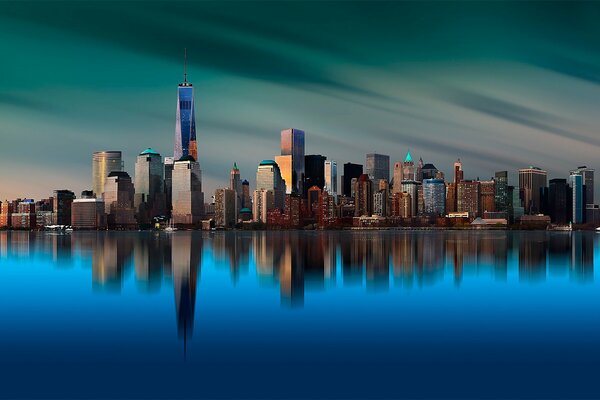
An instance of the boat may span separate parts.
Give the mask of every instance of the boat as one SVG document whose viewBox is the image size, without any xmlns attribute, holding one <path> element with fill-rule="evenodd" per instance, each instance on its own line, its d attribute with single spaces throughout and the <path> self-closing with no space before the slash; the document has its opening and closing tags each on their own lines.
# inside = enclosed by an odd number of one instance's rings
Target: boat
<svg viewBox="0 0 600 400">
<path fill-rule="evenodd" d="M 600 227 L 597 227 L 595 230 L 600 233 Z"/>
<path fill-rule="evenodd" d="M 555 231 L 569 231 L 569 232 L 573 230 L 572 227 L 572 223 L 567 224 L 569 225 L 555 225 L 550 228 L 550 230 Z"/>
<path fill-rule="evenodd" d="M 178 229 L 174 227 L 172 221 L 172 219 L 170 219 L 168 225 L 164 230 L 166 231 L 164 232 L 173 232 L 177 230 Z"/>
</svg>

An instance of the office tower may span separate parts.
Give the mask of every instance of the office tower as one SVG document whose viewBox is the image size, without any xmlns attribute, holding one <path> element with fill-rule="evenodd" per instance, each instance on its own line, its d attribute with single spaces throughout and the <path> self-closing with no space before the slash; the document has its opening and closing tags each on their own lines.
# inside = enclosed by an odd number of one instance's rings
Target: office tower
<svg viewBox="0 0 600 400">
<path fill-rule="evenodd" d="M 175 159 L 172 157 L 164 157 L 164 187 L 166 203 L 166 212 L 170 217 L 172 210 L 172 177 Z"/>
<path fill-rule="evenodd" d="M 321 226 L 334 222 L 336 218 L 337 214 L 337 210 L 336 206 L 335 197 L 326 191 L 322 191 L 320 195 L 319 202 L 319 219 L 318 223 Z"/>
<path fill-rule="evenodd" d="M 457 191 L 457 186 L 454 182 L 450 182 L 446 184 L 446 212 L 448 213 L 452 213 L 457 212 L 457 196 L 456 189 Z"/>
<path fill-rule="evenodd" d="M 234 189 L 226 188 L 220 188 L 215 191 L 215 225 L 218 227 L 233 228 L 237 222 L 237 216 L 238 212 L 236 202 L 237 194 Z"/>
<path fill-rule="evenodd" d="M 127 172 L 121 171 L 113 171 L 108 176 L 105 183 L 104 191 L 105 211 L 107 215 L 107 222 L 109 227 L 130 227 L 134 226 L 136 222 L 135 217 L 135 211 L 133 206 L 134 198 L 134 187 L 131 178 Z"/>
<path fill-rule="evenodd" d="M 516 190 L 515 186 L 508 186 L 509 209 L 509 219 L 513 222 L 517 221 L 524 215 L 525 211 L 522 206 L 521 199 L 520 190 Z"/>
<path fill-rule="evenodd" d="M 571 216 L 567 214 L 568 204 L 568 199 L 567 197 L 569 192 L 567 186 L 567 180 L 565 179 L 556 178 L 549 181 L 548 212 L 552 222 L 556 224 L 565 224 L 569 222 Z"/>
<path fill-rule="evenodd" d="M 424 163 L 422 158 L 420 157 L 416 167 L 415 180 L 419 182 L 422 182 L 423 178 L 424 180 L 423 170 L 425 167 Z M 435 175 L 431 177 L 435 179 Z M 434 166 L 431 164 L 426 164 L 432 166 Z"/>
<path fill-rule="evenodd" d="M 250 208 L 252 207 L 252 203 L 251 199 L 249 182 L 245 179 L 242 183 L 242 208 Z"/>
<path fill-rule="evenodd" d="M 468 212 L 470 218 L 474 218 L 478 216 L 479 212 L 479 181 L 463 180 L 458 182 L 456 187 L 457 207 L 457 212 Z"/>
<path fill-rule="evenodd" d="M 283 215 L 283 226 L 290 228 L 299 228 L 303 226 L 302 203 L 302 196 L 295 194 L 286 194 Z M 315 186 L 313 186 L 311 191 L 319 195 L 321 192 L 319 188 Z M 315 209 L 312 214 L 317 214 L 319 210 Z M 308 192 L 309 197 L 312 196 L 312 193 Z M 316 205 L 318 208 L 318 199 Z"/>
<path fill-rule="evenodd" d="M 594 205 L 594 174 L 595 170 L 587 167 L 588 166 L 581 166 L 576 169 L 570 172 L 571 175 L 576 174 L 582 175 L 583 179 L 584 190 L 585 204 L 586 208 Z"/>
<path fill-rule="evenodd" d="M 373 190 L 372 183 L 367 174 L 362 174 L 357 180 L 355 186 L 355 216 L 359 217 L 362 216 L 371 216 L 373 211 Z"/>
<path fill-rule="evenodd" d="M 382 217 L 387 217 L 389 213 L 391 206 L 389 195 L 389 185 L 386 179 L 380 179 L 377 184 L 373 182 L 374 189 L 373 200 L 373 214 Z"/>
<path fill-rule="evenodd" d="M 496 212 L 495 203 L 496 185 L 494 180 L 488 180 L 486 181 L 479 181 L 479 202 L 478 200 L 479 208 L 479 216 L 483 217 L 484 212 Z"/>
<path fill-rule="evenodd" d="M 308 189 L 307 194 L 307 217 L 316 218 L 316 214 L 318 207 L 318 202 L 321 195 L 321 189 L 317 186 L 313 186 Z"/>
<path fill-rule="evenodd" d="M 421 177 L 422 177 L 421 181 L 424 179 L 437 179 L 437 175 L 439 171 L 433 164 L 429 163 L 426 164 L 421 166 Z"/>
<path fill-rule="evenodd" d="M 60 225 L 71 225 L 71 213 L 72 203 L 75 198 L 75 194 L 69 190 L 55 190 L 53 196 L 53 224 Z"/>
<path fill-rule="evenodd" d="M 284 205 L 286 189 L 286 184 L 282 177 L 278 164 L 272 160 L 262 160 L 258 167 L 256 177 L 256 190 L 272 190 L 274 198 L 274 208 L 283 209 Z"/>
<path fill-rule="evenodd" d="M 93 153 L 92 164 L 92 189 L 97 198 L 101 198 L 103 193 L 106 179 L 111 171 L 123 171 L 123 166 L 122 155 L 121 151 L 100 151 Z"/>
<path fill-rule="evenodd" d="M 435 179 L 424 179 L 422 184 L 423 192 L 424 214 L 430 216 L 441 216 L 445 215 L 445 208 L 446 192 L 445 183 L 443 180 Z"/>
<path fill-rule="evenodd" d="M 454 181 L 452 181 L 456 184 L 464 179 L 464 175 L 462 167 L 462 163 L 459 157 L 456 162 L 454 164 Z"/>
<path fill-rule="evenodd" d="M 105 205 L 104 200 L 88 196 L 73 200 L 71 215 L 71 226 L 75 229 L 101 229 L 106 228 L 107 223 L 106 220 Z"/>
<path fill-rule="evenodd" d="M 394 194 L 402 192 L 402 188 L 403 172 L 402 170 L 403 166 L 401 162 L 398 161 L 394 163 L 393 177 L 392 186 L 392 194 Z"/>
<path fill-rule="evenodd" d="M 337 197 L 338 190 L 337 189 L 337 165 L 336 161 L 330 160 L 332 161 L 325 161 L 324 168 L 324 190 L 335 198 Z"/>
<path fill-rule="evenodd" d="M 174 147 L 174 159 L 178 160 L 186 156 L 191 155 L 196 161 L 198 158 L 196 137 L 195 114 L 195 110 L 194 89 L 192 83 L 187 81 L 186 60 L 184 58 L 184 81 L 178 85 L 177 97 L 176 120 Z"/>
<path fill-rule="evenodd" d="M 389 156 L 375 153 L 371 153 L 366 155 L 366 173 L 372 181 L 376 182 L 376 183 L 380 180 L 384 179 L 389 182 L 390 178 L 389 167 Z"/>
<path fill-rule="evenodd" d="M 32 229 L 36 227 L 36 216 L 35 201 L 31 199 L 25 199 L 17 203 L 15 212 L 12 213 L 11 218 L 11 229 Z"/>
<path fill-rule="evenodd" d="M 344 163 L 344 174 L 342 178 L 342 191 L 344 196 L 348 197 L 352 197 L 352 193 L 354 189 L 352 183 L 352 179 L 358 179 L 363 173 L 363 166 L 359 164 L 349 163 Z"/>
<path fill-rule="evenodd" d="M 583 185 L 584 179 L 582 174 L 576 173 L 572 173 L 569 177 L 569 184 L 571 189 L 572 201 L 572 207 L 571 222 L 574 224 L 579 224 L 583 223 L 584 203 L 583 199 L 584 195 L 584 190 Z"/>
<path fill-rule="evenodd" d="M 135 186 L 134 206 L 139 223 L 144 224 L 150 223 L 153 217 L 165 215 L 166 211 L 166 199 L 164 185 L 164 172 L 165 168 L 163 164 L 161 154 L 149 148 L 140 153 L 136 159 L 135 168 Z"/>
<path fill-rule="evenodd" d="M 325 186 L 325 167 L 326 157 L 321 155 L 305 155 L 305 167 L 304 190 L 304 197 L 306 198 L 309 188 L 316 186 L 320 189 L 323 190 Z"/>
<path fill-rule="evenodd" d="M 412 218 L 412 203 L 411 194 L 405 192 L 394 193 L 392 199 L 392 216 L 396 217 L 407 218 Z"/>
<path fill-rule="evenodd" d="M 508 202 L 509 202 L 507 189 L 508 185 L 508 171 L 497 171 L 494 178 L 496 184 L 495 203 L 496 211 L 508 211 Z"/>
<path fill-rule="evenodd" d="M 242 208 L 243 204 L 243 190 L 240 171 L 235 161 L 233 167 L 230 172 L 230 179 L 229 188 L 235 192 L 236 198 L 236 206 L 238 210 Z"/>
<path fill-rule="evenodd" d="M 254 221 L 258 222 L 267 223 L 267 217 L 269 211 L 275 209 L 275 195 L 273 189 L 256 189 L 253 194 L 253 217 Z"/>
<path fill-rule="evenodd" d="M 276 157 L 276 161 L 279 166 L 280 172 L 286 183 L 286 193 L 304 193 L 303 186 L 305 171 L 305 134 L 303 130 L 289 128 L 281 131 L 281 156 Z"/>
<path fill-rule="evenodd" d="M 526 214 L 536 214 L 540 212 L 541 208 L 541 189 L 547 186 L 546 182 L 547 176 L 546 171 L 536 167 L 530 166 L 527 168 L 519 169 L 519 190 L 524 210 Z"/>
<path fill-rule="evenodd" d="M 204 195 L 202 191 L 201 171 L 199 163 L 191 156 L 184 156 L 175 162 L 172 175 L 172 220 L 174 224 L 193 225 L 200 223 L 204 213 Z"/>
<path fill-rule="evenodd" d="M 406 180 L 402 182 L 402 188 L 401 192 L 405 192 L 409 194 L 411 198 L 411 215 L 415 217 L 418 213 L 419 189 L 421 187 L 421 183 L 414 180 Z"/>
<path fill-rule="evenodd" d="M 414 163 L 409 150 L 407 152 L 402 168 L 402 180 L 415 180 L 415 172 Z"/>
</svg>

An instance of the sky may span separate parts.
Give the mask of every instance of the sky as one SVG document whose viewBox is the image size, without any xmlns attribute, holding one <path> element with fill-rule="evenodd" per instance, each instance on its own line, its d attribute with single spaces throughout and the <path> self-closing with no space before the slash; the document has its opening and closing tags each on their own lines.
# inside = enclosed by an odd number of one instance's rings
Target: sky
<svg viewBox="0 0 600 400">
<path fill-rule="evenodd" d="M 515 185 L 517 168 L 533 165 L 546 169 L 551 177 L 567 177 L 569 170 L 581 165 L 600 169 L 600 2 L 363 2 L 359 1 L 171 2 L 2 2 L 0 9 L 0 199 L 49 197 L 54 189 L 71 189 L 77 193 L 91 188 L 91 154 L 99 150 L 122 150 L 127 171 L 133 176 L 135 156 L 149 146 L 167 157 L 173 154 L 177 84 L 183 80 L 183 50 L 188 49 L 188 78 L 195 86 L 197 138 L 205 197 L 226 184 L 234 161 L 253 186 L 258 162 L 279 155 L 280 130 L 291 127 L 306 131 L 306 154 L 321 154 L 337 162 L 340 176 L 343 162 L 365 163 L 365 153 L 377 152 L 390 155 L 392 162 L 403 159 L 407 151 L 451 175 L 452 163 L 460 156 L 467 178 L 490 178 L 496 170 L 508 170 Z"/>
</svg>

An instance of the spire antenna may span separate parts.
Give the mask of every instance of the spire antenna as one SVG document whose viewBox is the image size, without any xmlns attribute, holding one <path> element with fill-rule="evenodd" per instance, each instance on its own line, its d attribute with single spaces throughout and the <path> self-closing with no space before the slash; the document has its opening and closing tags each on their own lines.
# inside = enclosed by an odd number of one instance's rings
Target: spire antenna
<svg viewBox="0 0 600 400">
<path fill-rule="evenodd" d="M 184 48 L 184 83 L 187 83 L 187 48 Z"/>
</svg>

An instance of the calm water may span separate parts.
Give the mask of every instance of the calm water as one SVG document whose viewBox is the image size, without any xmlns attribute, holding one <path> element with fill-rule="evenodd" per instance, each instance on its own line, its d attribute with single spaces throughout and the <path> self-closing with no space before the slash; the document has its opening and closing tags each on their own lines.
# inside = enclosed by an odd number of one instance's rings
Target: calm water
<svg viewBox="0 0 600 400">
<path fill-rule="evenodd" d="M 600 342 L 599 239 L 594 232 L 384 232 L 283 232 L 229 233 L 181 232 L 172 233 L 132 232 L 54 234 L 0 231 L 0 397 L 386 397 L 600 397 Z"/>
</svg>

